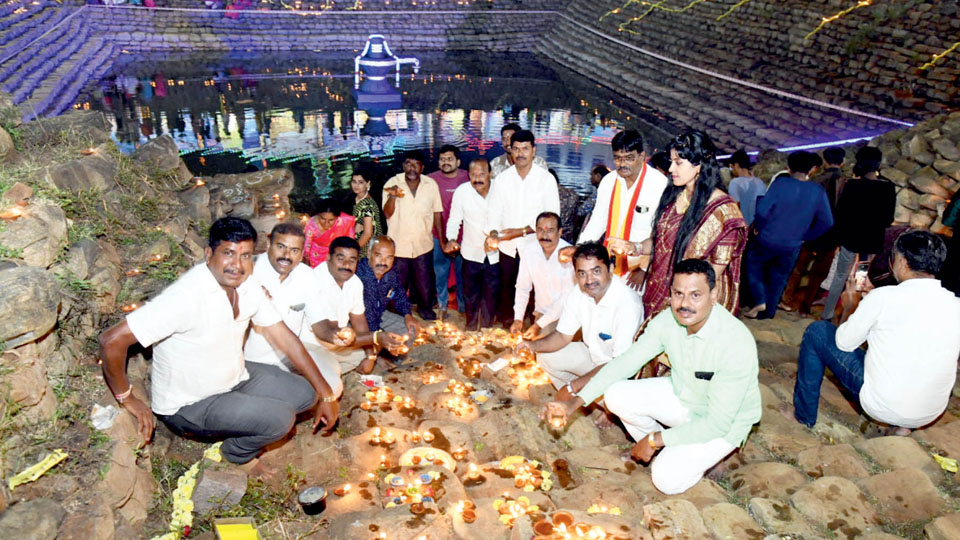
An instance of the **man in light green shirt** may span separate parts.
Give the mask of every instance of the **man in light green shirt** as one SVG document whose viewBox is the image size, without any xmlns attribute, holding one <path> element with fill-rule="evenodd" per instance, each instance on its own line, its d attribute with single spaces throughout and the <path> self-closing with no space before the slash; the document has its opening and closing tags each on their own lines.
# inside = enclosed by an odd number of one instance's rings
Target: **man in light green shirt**
<svg viewBox="0 0 960 540">
<path fill-rule="evenodd" d="M 607 364 L 580 389 L 576 384 L 559 392 L 556 401 L 547 404 L 543 414 L 552 420 L 564 419 L 582 405 L 591 403 L 602 395 L 607 409 L 621 420 L 636 443 L 630 453 L 634 459 L 648 462 L 659 449 L 664 448 L 651 465 L 652 481 L 659 490 L 667 494 L 682 493 L 697 483 L 706 471 L 742 444 L 761 414 L 756 343 L 748 329 L 736 318 L 716 303 L 718 293 L 715 271 L 707 261 L 688 259 L 676 264 L 671 291 L 671 309 L 663 311 L 648 324 L 644 332 L 627 351 Z M 667 352 L 673 370 L 669 377 L 635 380 L 629 379 L 661 352 Z"/>
</svg>

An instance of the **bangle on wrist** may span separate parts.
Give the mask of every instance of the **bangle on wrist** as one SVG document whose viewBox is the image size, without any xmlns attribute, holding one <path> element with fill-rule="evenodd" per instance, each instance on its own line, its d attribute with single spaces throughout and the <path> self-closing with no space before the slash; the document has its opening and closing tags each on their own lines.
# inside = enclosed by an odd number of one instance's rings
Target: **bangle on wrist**
<svg viewBox="0 0 960 540">
<path fill-rule="evenodd" d="M 654 432 L 652 432 L 647 436 L 647 441 L 649 445 L 652 449 L 656 450 L 658 447 L 655 440 Z"/>
<path fill-rule="evenodd" d="M 133 387 L 130 385 L 127 390 L 119 394 L 113 394 L 117 402 L 122 405 L 124 401 L 132 394 Z"/>
<path fill-rule="evenodd" d="M 378 334 L 382 331 L 380 330 L 376 330 L 373 335 L 373 341 L 374 345 L 378 347 L 380 346 Z"/>
<path fill-rule="evenodd" d="M 564 388 L 566 388 L 566 389 L 571 396 L 575 397 L 579 397 L 576 391 L 573 390 L 572 383 L 567 383 Z"/>
<path fill-rule="evenodd" d="M 320 401 L 324 403 L 330 403 L 338 401 L 338 397 L 334 395 L 329 396 L 320 398 Z"/>
</svg>

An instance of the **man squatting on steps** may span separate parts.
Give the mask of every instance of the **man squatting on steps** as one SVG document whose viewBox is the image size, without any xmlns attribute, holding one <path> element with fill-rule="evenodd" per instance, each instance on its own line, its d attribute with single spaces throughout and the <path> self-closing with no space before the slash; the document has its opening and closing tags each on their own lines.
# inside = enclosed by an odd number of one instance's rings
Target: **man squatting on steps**
<svg viewBox="0 0 960 540">
<path fill-rule="evenodd" d="M 264 447 L 284 437 L 292 429 L 297 414 L 313 409 L 315 430 L 322 422 L 328 432 L 337 421 L 339 409 L 337 398 L 296 335 L 286 326 L 257 279 L 248 279 L 253 273 L 253 255 L 257 234 L 249 221 L 228 216 L 213 223 L 204 262 L 193 267 L 149 302 L 100 336 L 104 378 L 120 405 L 136 417 L 142 442 L 150 440 L 155 425 L 151 409 L 174 433 L 224 440 L 220 453 L 230 462 L 249 465 L 250 472 L 262 473 L 255 458 Z M 275 366 L 244 361 L 243 338 L 251 320 L 304 377 L 300 377 Z M 153 346 L 150 408 L 131 392 L 133 388 L 126 375 L 126 359 L 130 345 Z"/>
</svg>

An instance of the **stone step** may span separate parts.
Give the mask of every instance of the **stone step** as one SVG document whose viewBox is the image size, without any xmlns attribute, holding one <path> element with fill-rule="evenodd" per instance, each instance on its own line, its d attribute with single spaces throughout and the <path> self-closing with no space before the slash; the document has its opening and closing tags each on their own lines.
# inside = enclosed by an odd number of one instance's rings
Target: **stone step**
<svg viewBox="0 0 960 540">
<path fill-rule="evenodd" d="M 42 79 L 55 70 L 87 42 L 91 32 L 89 28 L 84 27 L 78 22 L 73 22 L 59 27 L 28 50 L 23 52 L 13 59 L 5 69 L 0 72 L 0 89 L 14 95 L 15 102 L 19 102 L 21 92 L 32 92 L 32 88 L 26 87 L 27 81 L 31 80 Z M 26 59 L 19 65 L 15 65 L 20 61 Z M 15 72 L 10 69 L 16 67 Z"/>
<path fill-rule="evenodd" d="M 89 41 L 66 62 L 44 80 L 42 85 L 19 105 L 26 121 L 41 116 L 53 116 L 61 113 L 70 108 L 79 93 L 88 81 L 95 80 L 109 68 L 114 48 L 98 37 Z"/>
<path fill-rule="evenodd" d="M 32 12 L 23 14 L 27 16 L 10 24 L 0 32 L 0 55 L 6 56 L 8 52 L 16 50 L 43 33 L 45 29 L 51 27 L 58 22 L 65 16 L 66 11 L 47 7 L 38 9 Z"/>
</svg>

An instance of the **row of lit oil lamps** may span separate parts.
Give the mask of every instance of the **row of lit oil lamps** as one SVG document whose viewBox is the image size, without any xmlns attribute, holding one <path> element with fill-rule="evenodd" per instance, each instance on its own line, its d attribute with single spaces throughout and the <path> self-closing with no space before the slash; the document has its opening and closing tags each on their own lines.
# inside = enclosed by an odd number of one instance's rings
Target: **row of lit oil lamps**
<svg viewBox="0 0 960 540">
<path fill-rule="evenodd" d="M 439 321 L 423 330 L 414 345 L 424 344 L 428 336 L 435 336 L 448 344 L 483 345 L 489 343 L 512 349 L 520 341 L 520 337 L 498 329 L 472 333 L 464 333 L 451 324 Z M 536 533 L 534 540 L 555 540 L 578 539 L 601 540 L 612 538 L 603 527 L 574 522 L 573 515 L 565 511 L 556 511 L 551 519 L 541 519 L 533 526 Z M 402 489 L 406 484 L 401 475 L 388 475 L 385 479 L 391 486 L 385 492 L 388 507 L 407 503 L 412 514 L 422 514 L 425 510 L 424 503 L 434 502 L 432 489 L 422 475 L 412 479 L 412 485 Z M 548 383 L 549 379 L 533 358 L 518 354 L 508 356 L 510 381 L 519 386 Z M 502 498 L 494 501 L 494 509 L 498 512 L 500 521 L 511 528 L 518 517 L 540 513 L 540 509 L 524 496 L 514 498 L 505 492 Z M 515 488 L 531 491 L 543 488 L 546 476 L 531 463 L 525 461 L 512 467 Z M 409 397 L 396 396 L 388 386 L 380 386 L 366 393 L 360 408 L 370 410 L 377 405 L 396 403 L 402 408 L 411 408 L 417 403 Z M 449 378 L 444 392 L 453 394 L 445 403 L 453 411 L 464 415 L 472 406 L 466 398 L 475 389 L 471 383 Z M 372 434 L 368 444 L 388 448 L 397 442 L 397 435 L 388 429 L 377 427 Z M 475 504 L 467 499 L 454 504 L 453 510 L 466 523 L 473 523 L 478 516 Z M 483 366 L 478 360 L 460 357 L 457 364 L 467 377 L 477 377 Z M 422 455 L 411 456 L 412 465 L 442 465 L 443 461 L 428 451 Z M 423 384 L 435 384 L 443 381 L 442 366 L 438 365 L 422 377 Z M 415 432 L 410 434 L 409 441 L 414 444 L 429 443 L 436 438 L 431 431 Z M 470 463 L 464 476 L 467 481 L 480 477 L 481 470 L 476 463 Z M 459 448 L 450 452 L 453 459 L 462 462 L 468 457 L 467 449 Z M 352 486 L 347 484 L 334 490 L 334 494 L 340 497 L 347 496 Z M 590 513 L 608 513 L 607 508 L 594 505 Z M 380 455 L 380 468 L 390 467 L 385 454 Z M 406 474 L 416 476 L 416 472 L 409 468 Z M 371 481 L 377 477 L 373 472 L 369 474 Z M 385 532 L 377 538 L 386 539 Z"/>
<path fill-rule="evenodd" d="M 385 494 L 390 500 L 385 506 L 389 508 L 409 503 L 409 511 L 414 515 L 423 515 L 426 511 L 426 504 L 436 502 L 433 496 L 435 492 L 431 484 L 440 479 L 440 472 L 423 473 L 407 470 L 408 481 L 402 474 L 389 474 L 385 479 L 390 487 L 385 490 Z M 557 510 L 550 517 L 544 516 L 532 525 L 536 535 L 532 540 L 604 540 L 612 537 L 602 526 L 581 523 L 576 523 L 573 514 L 564 510 Z M 542 513 L 540 507 L 531 503 L 529 498 L 522 495 L 515 498 L 508 493 L 504 493 L 501 497 L 493 501 L 492 505 L 498 516 L 498 521 L 511 529 L 518 519 L 525 516 L 535 516 Z M 450 509 L 467 524 L 473 524 L 478 518 L 477 508 L 473 501 L 464 499 L 457 502 Z M 594 504 L 587 513 L 606 513 L 619 515 L 619 509 L 612 509 Z M 334 494 L 338 497 L 346 497 L 353 488 L 349 483 L 335 489 Z M 385 533 L 381 533 L 379 538 L 387 538 Z"/>
</svg>

